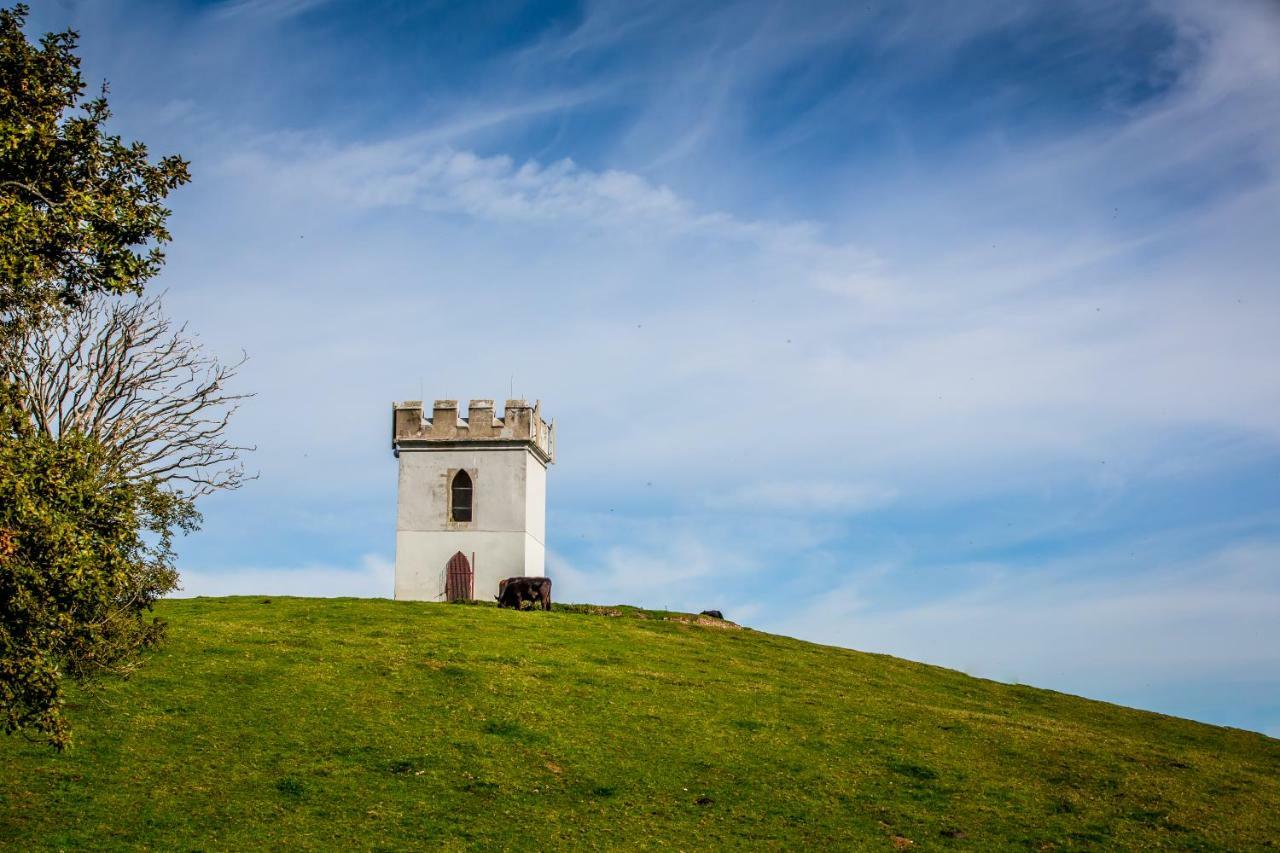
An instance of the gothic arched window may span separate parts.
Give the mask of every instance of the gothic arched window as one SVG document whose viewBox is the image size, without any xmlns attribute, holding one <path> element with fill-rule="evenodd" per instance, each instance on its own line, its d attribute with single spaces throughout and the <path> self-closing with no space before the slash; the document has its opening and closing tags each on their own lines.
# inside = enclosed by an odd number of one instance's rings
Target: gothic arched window
<svg viewBox="0 0 1280 853">
<path fill-rule="evenodd" d="M 470 522 L 472 518 L 472 510 L 473 490 L 471 476 L 464 470 L 459 470 L 454 476 L 451 486 L 450 520 L 456 522 Z"/>
</svg>

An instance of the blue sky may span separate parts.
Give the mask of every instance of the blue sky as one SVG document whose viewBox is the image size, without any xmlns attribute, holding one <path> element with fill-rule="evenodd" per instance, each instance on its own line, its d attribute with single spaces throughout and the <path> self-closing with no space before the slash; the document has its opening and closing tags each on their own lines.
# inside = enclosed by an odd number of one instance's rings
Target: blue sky
<svg viewBox="0 0 1280 853">
<path fill-rule="evenodd" d="M 36 2 L 31 29 L 79 28 L 88 79 L 109 79 L 118 132 L 190 158 L 195 182 L 174 196 L 166 304 L 220 354 L 250 353 L 240 386 L 256 392 L 235 426 L 262 477 L 241 491 L 207 500 L 205 529 L 182 542 L 179 560 L 187 593 L 390 594 L 396 469 L 386 441 L 391 400 L 539 397 L 559 428 L 549 501 L 550 570 L 562 599 L 720 610 L 754 627 L 1280 735 L 1280 51 L 1280 11 L 1265 2 L 843 3 L 416 3 L 267 0 L 192 2 Z"/>
</svg>

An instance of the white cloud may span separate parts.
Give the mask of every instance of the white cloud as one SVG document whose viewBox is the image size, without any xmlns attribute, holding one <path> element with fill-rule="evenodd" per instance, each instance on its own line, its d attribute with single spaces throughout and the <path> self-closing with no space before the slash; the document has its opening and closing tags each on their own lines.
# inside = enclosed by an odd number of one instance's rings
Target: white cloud
<svg viewBox="0 0 1280 853">
<path fill-rule="evenodd" d="M 551 224 L 564 228 L 577 227 L 626 239 L 632 251 L 644 251 L 648 243 L 636 240 L 637 229 L 645 240 L 689 238 L 731 244 L 736 251 L 748 250 L 754 257 L 769 252 L 793 274 L 800 272 L 804 281 L 842 290 L 866 290 L 851 281 L 874 282 L 878 260 L 866 249 L 823 241 L 814 223 L 747 220 L 721 211 L 700 212 L 690 200 L 640 175 L 622 170 L 592 171 L 566 159 L 544 164 L 531 160 L 520 162 L 502 154 L 488 157 L 446 146 L 431 131 L 386 141 L 340 145 L 315 135 L 277 134 L 259 139 L 255 145 L 225 161 L 225 174 L 239 180 L 264 197 L 312 203 L 324 199 L 330 205 L 352 205 L 366 209 L 407 207 L 437 215 L 465 215 L 485 222 Z"/>
<path fill-rule="evenodd" d="M 382 245 L 344 261 L 376 282 L 360 293 L 366 304 L 314 319 L 322 341 L 349 338 L 353 327 L 379 330 L 358 369 L 411 364 L 412 323 L 432 316 L 483 317 L 491 337 L 523 339 L 541 366 L 524 372 L 525 387 L 555 403 L 567 424 L 587 417 L 600 428 L 579 433 L 575 450 L 598 467 L 624 444 L 635 459 L 712 467 L 733 443 L 764 446 L 783 430 L 763 409 L 791 412 L 806 437 L 756 464 L 816 463 L 826 448 L 857 447 L 874 453 L 837 454 L 835 482 L 885 479 L 893 490 L 920 472 L 998 477 L 1028 462 L 1111 456 L 1146 433 L 1195 427 L 1280 437 L 1280 391 L 1267 367 L 1280 354 L 1266 318 L 1280 307 L 1255 242 L 1242 252 L 1234 234 L 1275 224 L 1277 122 L 1274 65 L 1261 56 L 1233 75 L 1215 70 L 1234 51 L 1256 43 L 1235 17 L 1207 15 L 1204 67 L 1159 102 L 1102 127 L 976 155 L 971 169 L 868 205 L 886 221 L 909 223 L 893 241 L 841 241 L 806 221 L 762 220 L 701 207 L 687 195 L 631 171 L 587 169 L 567 159 L 548 163 L 454 149 L 432 129 L 376 142 L 343 143 L 315 134 L 266 135 L 229 160 L 224 174 L 284 217 L 313 217 L 326 210 L 344 227 L 398 227 L 420 242 L 392 247 L 425 283 L 417 288 L 383 272 Z M 1270 169 L 1252 186 L 1140 224 L 1111 218 L 1115 196 L 1185 182 L 1244 151 Z M 732 440 L 671 417 L 656 422 L 633 416 L 647 405 L 691 413 L 732 400 L 757 410 L 733 425 Z M 499 346 L 452 367 L 448 381 L 461 386 L 471 373 L 506 378 L 513 358 Z M 315 257 L 307 271 L 309 299 L 346 295 L 331 259 Z M 431 343 L 447 351 L 465 348 L 474 326 L 438 324 L 431 327 Z M 521 298 L 526 293 L 555 301 L 544 306 Z M 787 476 L 776 468 L 756 473 L 772 480 Z"/>
<path fill-rule="evenodd" d="M 1280 684 L 1280 576 L 1273 570 L 1280 561 L 1280 543 L 1260 541 L 1230 546 L 1203 558 L 1137 572 L 1126 553 L 1077 555 L 1033 569 L 1022 566 L 985 566 L 975 575 L 986 579 L 941 595 L 922 590 L 916 602 L 894 605 L 878 601 L 876 583 L 902 567 L 881 567 L 859 574 L 791 616 L 768 621 L 764 627 L 823 642 L 943 665 L 976 675 L 1104 696 L 1134 687 L 1245 677 Z M 950 573 L 963 574 L 967 567 L 954 566 Z M 1081 576 L 1086 561 L 1091 572 Z"/>
<path fill-rule="evenodd" d="M 812 552 L 840 533 L 840 524 L 829 518 L 761 517 L 698 513 L 644 515 L 604 511 L 569 515 L 555 524 L 562 538 L 552 543 L 548 555 L 548 571 L 555 581 L 557 600 L 612 604 L 618 603 L 695 612 L 705 609 L 718 609 L 736 621 L 747 623 L 774 606 L 781 583 L 772 574 L 779 564 L 803 553 L 810 568 L 818 568 L 825 562 L 814 557 Z"/>
<path fill-rule="evenodd" d="M 856 134 L 832 114 L 886 116 L 894 87 L 919 87 L 973 40 L 1029 15 L 1025 3 L 906 12 L 888 31 L 849 3 L 798 16 L 761 4 L 683 11 L 680 29 L 662 7 L 590 4 L 577 30 L 551 29 L 537 46 L 476 76 L 475 88 L 440 94 L 411 85 L 366 110 L 348 101 L 282 117 L 301 80 L 319 87 L 347 55 L 333 42 L 264 71 L 250 62 L 268 42 L 240 45 L 242 24 L 167 32 L 165 19 L 130 23 L 153 28 L 152 50 L 113 50 L 157 103 L 136 111 L 164 126 L 163 147 L 192 155 L 197 182 L 175 195 L 171 306 L 224 352 L 250 351 L 243 388 L 259 392 L 236 425 L 264 478 L 234 497 L 238 507 L 281 522 L 271 533 L 320 552 L 326 533 L 365 548 L 390 531 L 395 469 L 386 443 L 387 402 L 416 396 L 502 397 L 514 373 L 516 393 L 541 398 L 559 421 L 560 459 L 550 479 L 554 532 L 587 543 L 551 560 L 559 598 L 725 609 L 831 641 L 893 649 L 990 673 L 1062 685 L 1072 642 L 1099 672 L 1135 677 L 1145 661 L 1192 661 L 1202 673 L 1234 659 L 1266 667 L 1248 633 L 1272 641 L 1258 608 L 1275 607 L 1273 590 L 1253 576 L 1147 573 L 1139 584 L 1083 582 L 1081 563 L 1034 571 L 1035 556 L 1004 566 L 962 567 L 990 581 L 940 601 L 903 563 L 877 562 L 896 610 L 863 578 L 790 622 L 786 582 L 830 570 L 838 524 L 867 509 L 938 510 L 1080 488 L 1106 504 L 1135 486 L 1192 488 L 1215 471 L 1275 452 L 1280 433 L 1274 234 L 1280 229 L 1280 72 L 1275 11 L 1263 5 L 1180 3 L 1156 11 L 1178 16 L 1173 89 L 1137 107 L 1110 104 L 1049 135 L 1019 134 L 1010 115 L 950 146 L 902 135 L 866 151 L 891 174 L 873 175 L 859 154 L 815 164 L 807 185 L 792 148 L 818 133 Z M 769 115 L 773 132 L 758 140 L 760 83 L 853 36 L 876 42 L 876 66 L 801 115 Z M 322 591 L 389 595 L 389 567 L 379 564 L 187 571 L 188 593 Z M 633 42 L 638 32 L 657 45 L 624 69 L 556 79 L 555 71 Z M 664 519 L 631 527 L 569 517 L 586 506 L 630 499 Z M 1027 528 L 1067 537 L 1084 508 L 1056 504 Z M 1153 14 L 1146 4 L 1081 13 L 1104 41 L 1117 17 Z M 287 16 L 308 9 L 308 0 L 229 6 Z M 233 513 L 210 517 L 205 537 L 232 537 L 241 529 Z M 344 518 L 344 524 L 297 524 L 308 513 Z M 823 518 L 778 517 L 788 504 Z M 622 114 L 616 135 L 590 131 Z M 1205 656 L 1178 640 L 1183 622 Z M 204 91 L 194 117 L 179 100 Z M 1011 81 L 1030 95 L 1043 81 Z"/>
<path fill-rule="evenodd" d="M 200 596 L 255 595 L 388 598 L 393 595 L 394 563 L 380 555 L 368 554 L 362 558 L 358 567 L 348 567 L 324 565 L 303 565 L 292 567 L 243 568 L 239 567 L 195 568 L 182 567 L 180 578 L 181 590 L 172 597 L 184 598 Z"/>
<path fill-rule="evenodd" d="M 230 18 L 255 18 L 278 22 L 301 15 L 333 2 L 333 0 L 226 0 L 213 8 L 214 15 Z"/>
<path fill-rule="evenodd" d="M 630 524 L 632 533 L 627 542 L 606 543 L 598 550 L 590 564 L 578 564 L 566 557 L 562 550 L 553 549 L 548 555 L 549 569 L 557 585 L 557 595 L 561 600 L 611 604 L 624 603 L 663 608 L 700 610 L 713 605 L 701 603 L 727 578 L 760 570 L 763 566 L 759 560 L 723 537 L 723 531 L 698 530 L 689 519 L 663 518 L 640 525 Z"/>
<path fill-rule="evenodd" d="M 871 484 L 795 480 L 753 483 L 723 494 L 708 496 L 707 505 L 713 509 L 761 512 L 850 515 L 886 506 L 897 496 L 894 490 Z"/>
</svg>

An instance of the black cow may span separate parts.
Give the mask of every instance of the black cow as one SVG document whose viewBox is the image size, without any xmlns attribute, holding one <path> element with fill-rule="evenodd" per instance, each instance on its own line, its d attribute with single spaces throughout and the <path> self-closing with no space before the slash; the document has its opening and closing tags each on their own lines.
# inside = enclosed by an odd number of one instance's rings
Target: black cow
<svg viewBox="0 0 1280 853">
<path fill-rule="evenodd" d="M 551 611 L 551 595 L 552 583 L 550 579 L 545 577 L 512 577 L 499 582 L 498 606 L 521 610 L 523 604 L 527 602 L 536 607 L 540 603 L 543 610 Z"/>
</svg>

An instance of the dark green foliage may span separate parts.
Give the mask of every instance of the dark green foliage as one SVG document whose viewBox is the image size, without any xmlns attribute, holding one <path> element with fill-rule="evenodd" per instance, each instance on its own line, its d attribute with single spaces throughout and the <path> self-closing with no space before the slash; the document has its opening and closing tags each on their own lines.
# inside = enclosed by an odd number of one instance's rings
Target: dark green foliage
<svg viewBox="0 0 1280 853">
<path fill-rule="evenodd" d="M 67 432 L 56 439 L 36 434 L 20 409 L 25 389 L 4 378 L 20 375 L 0 364 L 0 713 L 6 731 L 33 734 L 63 748 L 70 740 L 63 708 L 63 680 L 89 681 L 103 672 L 127 673 L 140 650 L 156 643 L 164 626 L 145 615 L 154 601 L 177 585 L 169 548 L 173 530 L 191 528 L 197 517 L 189 500 L 107 463 L 119 454 L 82 435 Z M 10 337 L 43 327 L 94 294 L 139 293 L 164 260 L 156 244 L 167 241 L 165 196 L 189 179 L 186 161 L 173 156 L 152 164 L 142 143 L 127 143 L 104 130 L 111 113 L 104 95 L 86 100 L 73 31 L 46 35 L 34 46 L 22 33 L 28 9 L 22 5 L 0 10 L 0 336 Z"/>
<path fill-rule="evenodd" d="M 40 434 L 0 434 L 0 708 L 6 732 L 24 731 L 42 736 L 60 748 L 70 741 L 63 709 L 63 678 L 87 681 L 104 672 L 127 672 L 136 652 L 157 642 L 164 624 L 144 616 L 154 601 L 177 586 L 169 548 L 173 528 L 189 528 L 196 518 L 189 502 L 148 482 L 131 481 L 101 462 L 103 449 L 92 440 L 73 434 L 56 441 Z"/>
<path fill-rule="evenodd" d="M 169 637 L 130 681 L 102 681 L 102 704 L 69 694 L 77 748 L 59 755 L 13 738 L 0 741 L 0 839 L 14 849 L 421 849 L 950 850 L 1254 850 L 1280 839 L 1280 741 L 1060 694 L 976 679 L 943 669 L 743 630 L 678 621 L 632 608 L 565 607 L 549 613 L 383 601 L 258 598 L 162 600 L 156 610 L 170 621 Z"/>
<path fill-rule="evenodd" d="M 77 35 L 71 31 L 45 35 L 38 46 L 28 42 L 22 30 L 28 10 L 20 5 L 0 12 L 0 322 L 10 326 L 38 319 L 53 311 L 79 305 L 86 296 L 97 293 L 137 293 L 159 270 L 164 258 L 156 244 L 170 239 L 165 223 L 169 213 L 162 203 L 170 191 L 189 180 L 188 163 L 173 155 L 151 164 L 144 144 L 126 142 L 104 130 L 111 113 L 105 95 L 87 100 L 76 54 Z"/>
</svg>

